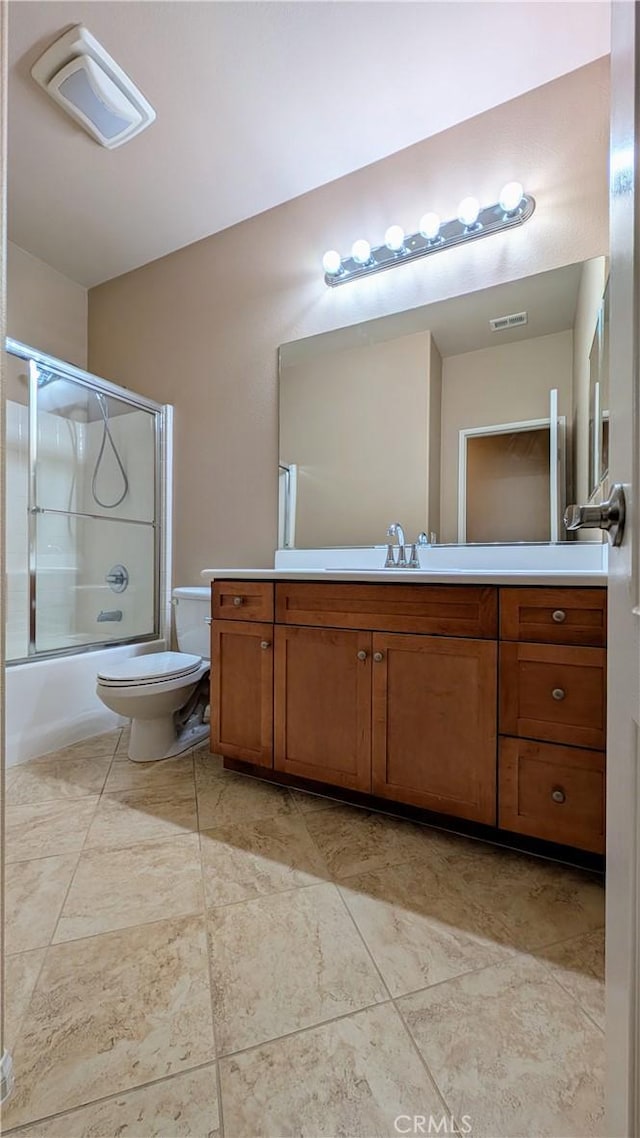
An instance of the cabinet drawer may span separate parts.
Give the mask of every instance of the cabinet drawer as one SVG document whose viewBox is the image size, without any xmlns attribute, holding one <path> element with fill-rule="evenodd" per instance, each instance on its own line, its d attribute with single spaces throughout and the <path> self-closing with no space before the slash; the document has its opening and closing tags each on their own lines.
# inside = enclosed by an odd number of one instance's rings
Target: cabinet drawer
<svg viewBox="0 0 640 1138">
<path fill-rule="evenodd" d="M 571 745 L 605 749 L 606 687 L 606 652 L 602 649 L 529 644 L 504 644 L 500 644 L 500 733 Z"/>
<path fill-rule="evenodd" d="M 605 761 L 603 753 L 515 739 L 502 739 L 500 743 L 499 766 L 499 826 L 508 830 L 596 852 L 603 852 L 605 841 Z"/>
<path fill-rule="evenodd" d="M 272 622 L 274 617 L 274 587 L 271 582 L 253 581 L 213 581 L 212 586 L 212 617 L 217 619 Z"/>
<path fill-rule="evenodd" d="M 411 585 L 355 585 L 329 582 L 320 584 L 284 582 L 276 585 L 276 619 L 278 623 L 363 630 L 416 633 L 479 638 L 495 638 L 497 634 L 497 589 L 492 587 L 465 586 Z"/>
<path fill-rule="evenodd" d="M 500 588 L 500 637 L 504 640 L 537 642 L 583 646 L 604 647 L 606 643 L 607 598 L 605 588 L 507 588 Z"/>
</svg>

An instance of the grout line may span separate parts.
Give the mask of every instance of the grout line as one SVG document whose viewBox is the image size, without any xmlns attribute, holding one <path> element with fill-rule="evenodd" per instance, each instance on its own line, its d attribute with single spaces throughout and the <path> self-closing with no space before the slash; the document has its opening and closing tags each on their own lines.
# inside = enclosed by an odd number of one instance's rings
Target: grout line
<svg viewBox="0 0 640 1138">
<path fill-rule="evenodd" d="M 445 1109 L 445 1113 L 451 1117 L 457 1117 L 456 1113 L 451 1108 L 446 1098 L 441 1089 L 438 1081 L 432 1071 L 425 1057 L 422 1053 L 412 1032 L 411 1031 L 401 1010 L 397 1005 L 396 1000 L 393 1000 L 393 1006 L 416 1053 Z"/>
<path fill-rule="evenodd" d="M 29 1120 L 7 1130 L 2 1131 L 2 1135 L 14 1135 L 18 1136 L 23 1132 L 41 1124 L 57 1119 L 71 1117 L 79 1111 L 94 1106 L 116 1100 L 130 1094 L 169 1082 L 186 1075 L 214 1066 L 214 1060 L 208 1060 L 207 1062 L 198 1064 L 193 1067 L 186 1068 L 128 1088 L 124 1090 L 120 1089 L 108 1095 L 89 1100 L 63 1111 L 35 1119 Z"/>
<path fill-rule="evenodd" d="M 219 1057 L 220 1060 L 227 1060 L 256 1051 L 261 1048 L 273 1045 L 334 1023 L 349 1019 L 363 1012 L 380 1008 L 393 1006 L 393 1001 L 389 999 L 369 1004 L 356 1008 L 337 1016 L 333 1016 L 311 1023 L 274 1037 L 262 1040 L 247 1047 L 221 1053 Z"/>
<path fill-rule="evenodd" d="M 196 817 L 198 840 L 198 851 L 200 862 L 200 872 L 203 908 L 203 921 L 210 1000 L 210 1008 L 215 1064 L 215 1071 L 217 1094 L 218 1122 L 220 1138 L 224 1138 L 225 1129 L 224 1124 L 224 1112 L 221 1077 L 219 1062 L 219 1047 L 216 1028 L 215 1011 L 215 994 L 217 990 L 214 984 L 212 961 L 212 955 L 213 943 L 209 933 L 209 924 L 207 902 L 207 897 L 200 825 L 200 813 L 195 774 L 195 761 L 193 769 L 196 803 Z"/>
</svg>

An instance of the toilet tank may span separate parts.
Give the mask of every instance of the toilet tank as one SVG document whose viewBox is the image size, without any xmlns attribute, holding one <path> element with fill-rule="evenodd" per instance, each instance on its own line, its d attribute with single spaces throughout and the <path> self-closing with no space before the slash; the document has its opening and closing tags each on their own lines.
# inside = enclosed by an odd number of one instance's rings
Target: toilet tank
<svg viewBox="0 0 640 1138">
<path fill-rule="evenodd" d="M 206 659 L 210 659 L 210 626 L 207 620 L 211 612 L 211 587 L 179 587 L 174 589 L 172 594 L 177 644 L 180 651 L 201 656 Z"/>
</svg>

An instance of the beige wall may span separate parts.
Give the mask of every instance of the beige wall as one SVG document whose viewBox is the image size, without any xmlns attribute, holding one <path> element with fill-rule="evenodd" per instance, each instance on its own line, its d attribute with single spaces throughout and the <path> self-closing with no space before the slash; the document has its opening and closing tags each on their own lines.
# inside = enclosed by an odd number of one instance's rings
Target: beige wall
<svg viewBox="0 0 640 1138">
<path fill-rule="evenodd" d="M 441 508 L 441 541 L 447 542 L 457 541 L 459 431 L 465 428 L 546 418 L 549 413 L 549 390 L 558 387 L 559 413 L 569 420 L 572 406 L 572 330 L 546 336 L 447 357 L 443 361 Z"/>
<path fill-rule="evenodd" d="M 431 335 L 429 331 L 382 342 L 339 349 L 280 366 L 280 462 L 298 465 L 295 545 L 299 548 L 382 544 L 390 520 L 401 520 L 412 539 L 427 526 L 429 487 L 429 448 Z M 439 415 L 434 428 L 439 434 Z"/>
<path fill-rule="evenodd" d="M 90 291 L 89 302 L 89 366 L 93 371 L 159 400 L 175 403 L 175 579 L 183 583 L 197 582 L 200 569 L 208 565 L 271 565 L 277 537 L 277 350 L 278 344 L 602 254 L 607 248 L 608 60 L 601 60 L 382 161 Z M 483 202 L 494 200 L 502 183 L 517 176 L 537 199 L 536 213 L 523 228 L 450 251 L 340 288 L 325 287 L 319 261 L 327 247 L 346 251 L 359 234 L 377 243 L 392 220 L 412 231 L 427 207 L 451 217 L 460 198 L 473 191 Z"/>
<path fill-rule="evenodd" d="M 10 241 L 8 245 L 7 278 L 7 335 L 39 350 L 83 368 L 87 367 L 88 291 Z"/>
</svg>

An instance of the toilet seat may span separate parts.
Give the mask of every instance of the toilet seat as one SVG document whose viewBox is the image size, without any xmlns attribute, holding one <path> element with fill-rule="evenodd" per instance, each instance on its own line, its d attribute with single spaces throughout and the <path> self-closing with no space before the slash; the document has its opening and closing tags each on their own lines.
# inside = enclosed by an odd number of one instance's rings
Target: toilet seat
<svg viewBox="0 0 640 1138">
<path fill-rule="evenodd" d="M 192 654 L 177 652 L 158 652 L 129 658 L 123 662 L 102 669 L 97 676 L 98 684 L 108 687 L 140 687 L 188 678 L 202 668 L 203 658 Z"/>
</svg>

